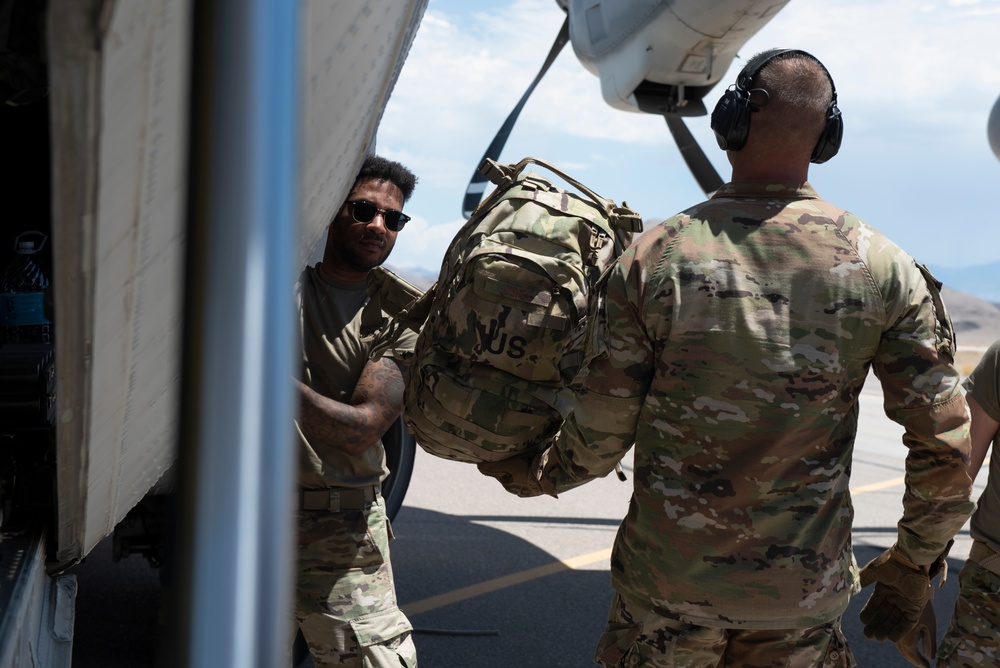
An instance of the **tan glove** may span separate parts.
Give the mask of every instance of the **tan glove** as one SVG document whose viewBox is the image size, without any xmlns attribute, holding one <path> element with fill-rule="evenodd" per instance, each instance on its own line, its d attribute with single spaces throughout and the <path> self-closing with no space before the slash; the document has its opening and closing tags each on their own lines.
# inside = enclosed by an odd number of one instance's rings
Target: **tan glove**
<svg viewBox="0 0 1000 668">
<path fill-rule="evenodd" d="M 541 452 L 534 451 L 527 451 L 506 459 L 489 462 L 482 462 L 477 465 L 478 470 L 485 475 L 496 478 L 504 487 L 507 491 L 520 497 L 532 497 L 546 494 L 556 497 L 555 491 L 551 484 L 541 475 L 544 465 L 548 458 L 548 449 Z"/>
<path fill-rule="evenodd" d="M 916 624 L 896 645 L 900 654 L 912 664 L 921 668 L 931 668 L 930 660 L 936 657 L 937 641 L 936 619 L 932 602 L 928 600 Z"/>
<path fill-rule="evenodd" d="M 926 572 L 901 555 L 895 545 L 865 566 L 860 574 L 862 588 L 876 581 L 876 588 L 860 615 L 866 637 L 882 640 L 887 639 L 893 640 L 901 654 L 911 663 L 922 668 L 930 668 L 930 660 L 936 655 L 936 621 L 931 600 L 933 596 L 931 580 L 943 572 L 941 586 L 946 578 L 947 565 L 946 558 L 952 544 L 952 540 Z"/>
<path fill-rule="evenodd" d="M 889 639 L 897 643 L 915 626 L 925 606 L 933 595 L 928 572 L 904 558 L 895 545 L 865 566 L 860 573 L 862 588 L 872 582 L 876 583 L 875 589 L 860 614 L 860 619 L 864 626 L 865 637 L 881 640 Z"/>
<path fill-rule="evenodd" d="M 541 495 L 542 492 L 537 480 L 532 474 L 532 469 L 531 465 L 535 455 L 531 451 L 527 456 L 523 453 L 506 459 L 480 462 L 477 467 L 482 474 L 495 478 L 500 482 L 507 491 L 520 497 L 531 497 Z"/>
</svg>

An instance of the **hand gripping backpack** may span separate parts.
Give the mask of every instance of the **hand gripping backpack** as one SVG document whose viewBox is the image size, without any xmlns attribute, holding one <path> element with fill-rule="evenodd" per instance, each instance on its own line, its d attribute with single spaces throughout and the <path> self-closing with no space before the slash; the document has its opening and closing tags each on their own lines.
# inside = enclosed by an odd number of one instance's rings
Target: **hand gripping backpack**
<svg viewBox="0 0 1000 668">
<path fill-rule="evenodd" d="M 504 459 L 525 450 L 539 448 L 558 431 L 564 419 L 559 409 L 559 391 L 575 377 L 583 362 L 585 336 L 594 288 L 642 227 L 639 214 L 598 195 L 547 162 L 528 157 L 511 166 L 485 159 L 479 171 L 497 187 L 476 209 L 448 247 L 436 285 L 400 310 L 383 305 L 393 320 L 381 325 L 382 344 L 376 347 L 375 358 L 394 344 L 393 330 L 406 326 L 419 331 L 405 390 L 404 421 L 420 446 L 439 457 L 474 463 Z M 578 189 L 584 196 L 558 188 L 540 175 L 522 170 L 531 162 L 544 167 Z M 394 282 L 387 271 L 373 270 L 368 288 L 374 293 Z M 399 303 L 399 297 L 382 301 Z"/>
</svg>

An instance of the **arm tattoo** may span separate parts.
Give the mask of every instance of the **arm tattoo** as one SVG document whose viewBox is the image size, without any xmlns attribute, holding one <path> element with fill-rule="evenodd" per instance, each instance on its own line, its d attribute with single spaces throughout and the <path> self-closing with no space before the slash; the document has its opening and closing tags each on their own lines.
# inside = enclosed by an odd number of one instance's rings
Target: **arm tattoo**
<svg viewBox="0 0 1000 668">
<path fill-rule="evenodd" d="M 399 416 L 403 406 L 404 384 L 402 366 L 393 359 L 383 358 L 365 366 L 349 403 L 344 403 L 322 396 L 301 383 L 300 428 L 320 455 L 329 449 L 345 451 L 355 455 L 362 453 L 379 439 Z"/>
</svg>

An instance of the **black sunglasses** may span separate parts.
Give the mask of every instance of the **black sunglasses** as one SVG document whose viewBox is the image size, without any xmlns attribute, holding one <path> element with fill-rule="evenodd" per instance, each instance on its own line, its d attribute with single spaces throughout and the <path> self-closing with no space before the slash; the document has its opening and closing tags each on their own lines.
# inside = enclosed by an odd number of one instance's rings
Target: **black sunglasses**
<svg viewBox="0 0 1000 668">
<path fill-rule="evenodd" d="M 386 228 L 391 231 L 398 232 L 412 218 L 400 211 L 391 209 L 383 209 L 366 200 L 360 199 L 347 202 L 354 220 L 360 223 L 368 223 L 372 221 L 377 214 L 381 214 Z"/>
</svg>

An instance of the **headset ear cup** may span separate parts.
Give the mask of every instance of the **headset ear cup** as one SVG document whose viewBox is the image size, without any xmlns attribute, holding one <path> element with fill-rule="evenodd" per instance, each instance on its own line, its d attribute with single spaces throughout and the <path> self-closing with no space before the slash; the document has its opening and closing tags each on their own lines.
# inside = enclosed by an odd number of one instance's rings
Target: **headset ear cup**
<svg viewBox="0 0 1000 668">
<path fill-rule="evenodd" d="M 719 100 L 711 116 L 711 125 L 721 149 L 729 151 L 738 151 L 744 148 L 748 136 L 751 113 L 753 109 L 750 103 L 750 92 L 759 73 L 770 61 L 785 54 L 798 54 L 814 61 L 822 68 L 830 82 L 833 97 L 827 111 L 826 123 L 810 157 L 812 163 L 823 163 L 836 155 L 840 148 L 843 132 L 843 124 L 840 111 L 837 106 L 837 93 L 832 77 L 819 60 L 806 52 L 793 49 L 771 49 L 752 57 L 739 74 L 733 87 L 727 89 Z"/>
<path fill-rule="evenodd" d="M 749 129 L 750 111 L 749 98 L 746 93 L 738 89 L 730 89 L 725 91 L 717 103 L 711 115 L 711 127 L 715 133 L 719 147 L 723 150 L 740 151 L 746 142 Z"/>
<path fill-rule="evenodd" d="M 811 157 L 811 162 L 817 164 L 826 162 L 837 154 L 841 145 L 843 134 L 843 122 L 841 114 L 834 101 L 829 110 L 825 127 L 818 140 Z"/>
</svg>

